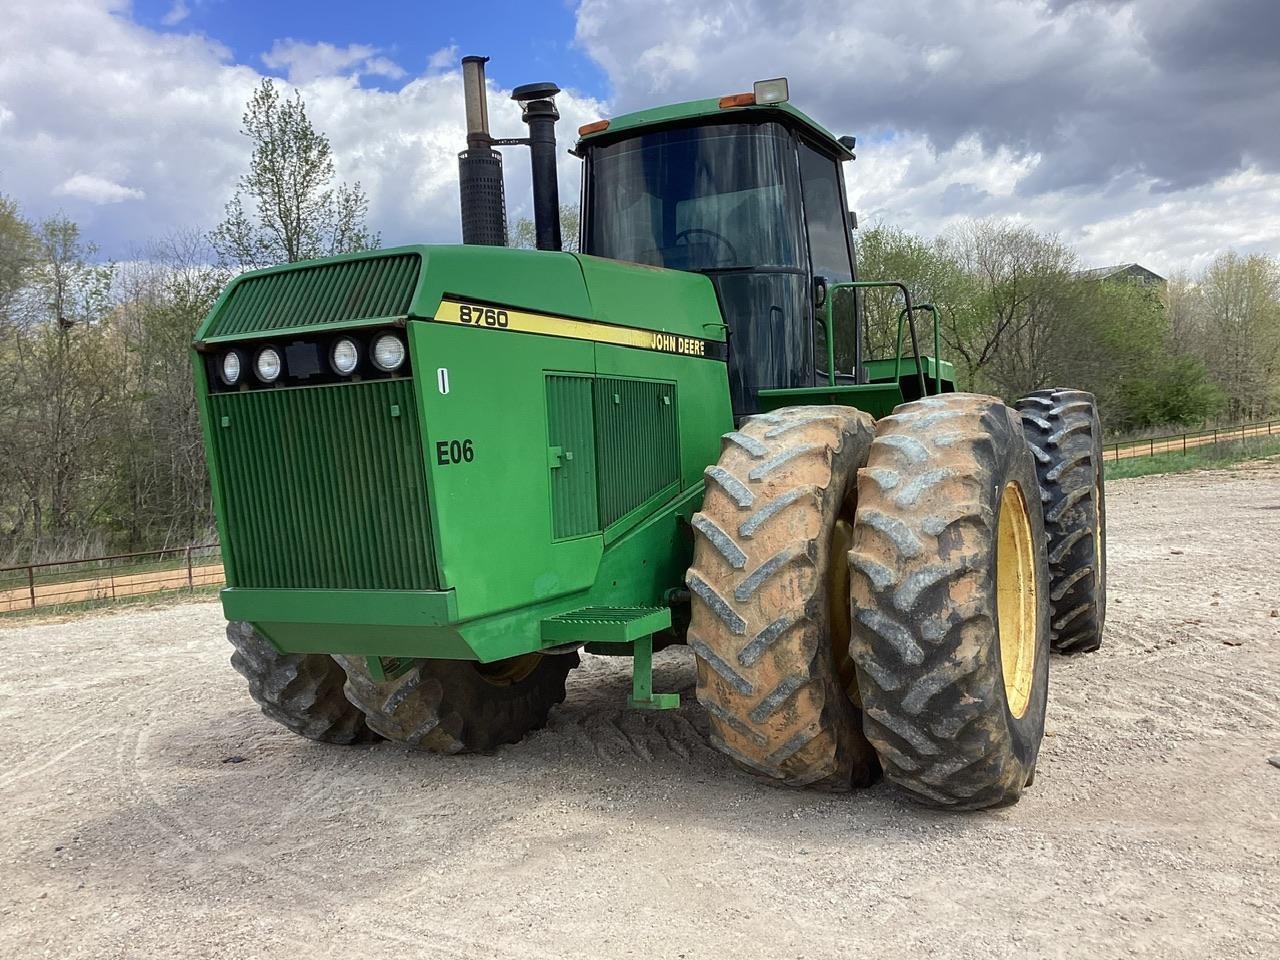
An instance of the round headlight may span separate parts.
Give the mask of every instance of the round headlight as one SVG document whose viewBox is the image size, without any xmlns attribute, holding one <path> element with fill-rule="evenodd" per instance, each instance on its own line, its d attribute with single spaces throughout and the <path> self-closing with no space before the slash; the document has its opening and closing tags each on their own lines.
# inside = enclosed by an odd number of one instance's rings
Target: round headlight
<svg viewBox="0 0 1280 960">
<path fill-rule="evenodd" d="M 233 386 L 239 382 L 242 371 L 241 358 L 238 351 L 233 350 L 223 356 L 220 369 L 222 381 L 229 386 Z"/>
<path fill-rule="evenodd" d="M 373 342 L 372 357 L 374 365 L 381 371 L 390 372 L 399 368 L 405 360 L 406 352 L 404 343 L 396 336 L 392 334 L 382 334 Z"/>
<path fill-rule="evenodd" d="M 342 338 L 336 342 L 331 352 L 331 365 L 334 371 L 340 375 L 347 376 L 354 372 L 359 362 L 359 352 L 356 343 L 348 338 Z"/>
<path fill-rule="evenodd" d="M 280 375 L 282 367 L 280 355 L 274 348 L 266 347 L 257 354 L 256 365 L 257 376 L 261 381 L 269 383 L 275 381 Z"/>
</svg>

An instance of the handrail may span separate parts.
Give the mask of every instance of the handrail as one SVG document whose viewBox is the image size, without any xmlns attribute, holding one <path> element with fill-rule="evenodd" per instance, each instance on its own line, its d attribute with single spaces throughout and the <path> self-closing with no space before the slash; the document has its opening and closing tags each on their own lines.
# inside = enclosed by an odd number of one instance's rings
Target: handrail
<svg viewBox="0 0 1280 960">
<path fill-rule="evenodd" d="M 921 396 L 928 395 L 927 384 L 920 358 L 918 339 L 913 315 L 916 308 L 912 304 L 910 291 L 903 282 L 895 281 L 843 281 L 827 285 L 823 319 L 826 332 L 829 386 L 836 386 L 836 377 L 834 353 L 834 328 L 833 313 L 834 293 L 841 289 L 855 289 L 896 287 L 903 295 L 907 317 L 907 324 L 911 337 L 913 352 L 916 359 Z M 899 343 L 896 371 L 896 375 L 900 376 L 901 360 L 901 348 Z M 901 316 L 898 327 L 901 335 Z"/>
<path fill-rule="evenodd" d="M 935 393 L 942 394 L 942 385 L 940 351 L 940 314 L 936 306 L 930 303 L 915 305 L 914 310 L 929 310 L 933 319 L 933 331 L 934 349 L 933 358 L 935 370 Z M 902 344 L 903 322 L 908 310 L 904 308 L 899 315 L 896 341 L 897 361 L 895 368 L 895 380 L 899 379 L 902 356 Z M 922 358 L 917 354 L 915 358 L 918 368 L 922 369 Z"/>
</svg>

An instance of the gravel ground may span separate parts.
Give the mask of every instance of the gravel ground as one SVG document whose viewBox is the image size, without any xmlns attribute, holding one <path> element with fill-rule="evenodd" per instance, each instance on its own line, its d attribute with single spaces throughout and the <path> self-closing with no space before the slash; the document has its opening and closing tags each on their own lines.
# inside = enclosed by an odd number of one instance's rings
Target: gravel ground
<svg viewBox="0 0 1280 960">
<path fill-rule="evenodd" d="M 1111 585 L 1106 645 L 1097 655 L 1053 661 L 1048 733 L 1034 787 L 1011 809 L 959 816 L 922 811 L 883 785 L 845 797 L 785 791 L 749 780 L 705 745 L 705 718 L 692 698 L 693 666 L 684 648 L 658 655 L 658 689 L 685 691 L 687 705 L 668 715 L 627 712 L 625 663 L 588 657 L 547 729 L 489 756 L 451 758 L 413 753 L 391 744 L 343 749 L 297 739 L 259 714 L 230 666 L 218 605 L 196 603 L 0 629 L 0 848 L 0 957 L 113 958 L 619 957 L 714 958 L 1279 957 L 1280 941 L 1280 770 L 1267 759 L 1280 754 L 1280 580 L 1273 551 L 1280 540 L 1280 463 L 1229 470 L 1114 482 L 1109 489 Z"/>
</svg>

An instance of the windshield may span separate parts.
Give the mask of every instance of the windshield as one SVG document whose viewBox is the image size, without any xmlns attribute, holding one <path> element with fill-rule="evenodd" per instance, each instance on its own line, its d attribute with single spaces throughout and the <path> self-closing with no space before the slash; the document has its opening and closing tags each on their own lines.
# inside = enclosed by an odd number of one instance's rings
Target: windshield
<svg viewBox="0 0 1280 960">
<path fill-rule="evenodd" d="M 586 252 L 598 256 L 684 270 L 711 270 L 749 267 L 794 269 L 804 267 L 795 176 L 794 141 L 779 124 L 725 124 L 651 133 L 592 150 L 588 170 L 589 217 Z"/>
</svg>

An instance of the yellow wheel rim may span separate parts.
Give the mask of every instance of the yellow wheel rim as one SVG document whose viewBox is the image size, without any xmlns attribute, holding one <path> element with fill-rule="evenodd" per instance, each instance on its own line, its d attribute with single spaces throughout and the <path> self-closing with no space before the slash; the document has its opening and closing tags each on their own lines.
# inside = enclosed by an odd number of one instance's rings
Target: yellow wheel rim
<svg viewBox="0 0 1280 960">
<path fill-rule="evenodd" d="M 538 666 L 542 655 L 536 652 L 490 663 L 475 663 L 475 669 L 485 681 L 495 686 L 510 686 L 528 677 Z"/>
<path fill-rule="evenodd" d="M 856 682 L 856 667 L 849 653 L 851 633 L 850 608 L 850 579 L 848 555 L 853 543 L 853 523 L 843 516 L 837 519 L 832 535 L 827 570 L 828 623 L 833 659 L 839 683 L 855 704 L 860 706 L 860 698 Z"/>
<path fill-rule="evenodd" d="M 1010 713 L 1016 718 L 1023 716 L 1030 702 L 1035 672 L 1038 609 L 1035 558 L 1028 510 L 1021 489 L 1013 482 L 1006 485 L 1000 507 L 996 551 L 996 585 L 999 646 L 1006 700 Z"/>
</svg>

